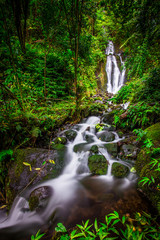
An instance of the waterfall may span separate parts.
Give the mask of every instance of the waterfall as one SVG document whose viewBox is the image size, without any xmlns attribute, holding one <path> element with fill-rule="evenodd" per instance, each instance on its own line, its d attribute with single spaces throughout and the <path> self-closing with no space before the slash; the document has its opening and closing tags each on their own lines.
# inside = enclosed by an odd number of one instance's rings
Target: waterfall
<svg viewBox="0 0 160 240">
<path fill-rule="evenodd" d="M 118 58 L 119 56 L 121 66 L 123 67 L 122 71 L 120 70 L 118 66 L 117 61 L 115 54 L 114 46 L 112 41 L 109 41 L 109 43 L 106 50 L 107 59 L 106 68 L 107 77 L 108 81 L 107 86 L 107 91 L 114 94 L 118 92 L 123 85 L 124 83 L 125 77 L 125 73 L 126 69 L 125 68 L 124 63 L 120 54 L 117 54 Z"/>
</svg>

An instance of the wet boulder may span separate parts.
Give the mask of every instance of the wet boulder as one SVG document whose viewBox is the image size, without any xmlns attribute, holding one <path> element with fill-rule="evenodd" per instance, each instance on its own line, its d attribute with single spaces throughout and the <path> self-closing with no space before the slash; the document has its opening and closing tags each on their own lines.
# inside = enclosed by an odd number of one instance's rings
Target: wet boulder
<svg viewBox="0 0 160 240">
<path fill-rule="evenodd" d="M 64 134 L 69 141 L 73 141 L 76 137 L 77 136 L 77 132 L 74 130 L 67 130 L 67 132 L 66 130 Z"/>
<path fill-rule="evenodd" d="M 93 134 L 85 133 L 85 137 L 84 135 L 86 141 L 89 143 L 90 143 L 94 142 L 94 138 Z"/>
<path fill-rule="evenodd" d="M 109 154 L 113 157 L 117 157 L 118 153 L 118 148 L 117 143 L 108 143 L 110 144 L 105 144 L 104 146 L 107 150 Z"/>
<path fill-rule="evenodd" d="M 114 140 L 115 138 L 115 136 L 112 132 L 108 131 L 101 131 L 103 132 L 99 132 L 98 131 L 97 136 L 101 141 L 107 142 L 110 142 Z"/>
<path fill-rule="evenodd" d="M 32 192 L 31 193 L 29 197 L 29 209 L 32 211 L 37 210 L 35 211 L 41 210 L 41 209 L 46 207 L 50 198 L 50 197 L 52 194 L 52 190 L 51 188 L 47 186 L 42 186 L 44 187 L 40 187 L 36 189 Z"/>
<path fill-rule="evenodd" d="M 99 155 L 95 154 L 97 155 L 93 155 L 88 158 L 88 165 L 91 173 L 97 175 L 105 175 L 107 172 L 108 166 L 108 162 L 106 158 L 102 155 Z"/>
<path fill-rule="evenodd" d="M 85 143 L 82 143 L 75 145 L 73 149 L 73 151 L 77 153 L 77 152 L 81 152 L 84 151 L 85 152 L 90 150 L 90 146 Z"/>
<path fill-rule="evenodd" d="M 111 171 L 112 175 L 118 178 L 123 178 L 127 176 L 129 172 L 129 168 L 128 167 L 117 162 L 114 162 L 112 165 L 112 170 Z"/>
<path fill-rule="evenodd" d="M 10 166 L 8 168 L 8 174 L 6 178 L 7 183 L 5 187 L 6 193 L 6 200 L 9 207 L 12 203 L 16 195 L 22 191 L 27 185 L 35 184 L 37 183 L 43 179 L 47 179 L 57 177 L 60 173 L 64 165 L 64 159 L 59 159 L 56 152 L 52 150 L 48 151 L 47 149 L 33 148 L 29 149 L 18 149 L 14 154 L 14 160 Z"/>
<path fill-rule="evenodd" d="M 98 146 L 97 145 L 93 145 L 90 150 L 90 152 L 94 154 L 98 154 L 99 150 L 98 151 Z"/>
<path fill-rule="evenodd" d="M 131 144 L 123 144 L 121 148 L 122 149 L 122 153 L 121 154 L 124 158 L 131 159 L 136 159 L 138 152 L 138 148 L 135 146 Z"/>
</svg>

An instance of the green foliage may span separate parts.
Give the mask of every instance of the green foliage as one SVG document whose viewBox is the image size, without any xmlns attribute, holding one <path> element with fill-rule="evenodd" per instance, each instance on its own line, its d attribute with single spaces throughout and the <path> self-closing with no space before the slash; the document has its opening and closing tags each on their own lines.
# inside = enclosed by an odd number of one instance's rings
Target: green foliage
<svg viewBox="0 0 160 240">
<path fill-rule="evenodd" d="M 38 240 L 42 238 L 45 234 L 40 234 L 40 230 L 36 233 L 35 237 L 34 235 L 31 236 L 31 240 Z"/>
<path fill-rule="evenodd" d="M 154 239 L 158 239 L 160 233 L 158 229 L 158 224 L 155 224 L 155 220 L 148 214 L 143 212 L 143 216 L 140 212 L 135 214 L 135 218 L 133 219 L 127 214 L 121 218 L 120 217 L 118 213 L 119 212 L 114 211 L 113 213 L 108 214 L 105 218 L 105 223 L 98 223 L 96 218 L 93 225 L 92 223 L 90 226 L 88 219 L 85 223 L 83 221 L 82 225 L 77 224 L 77 225 L 74 230 L 72 230 L 69 234 L 63 224 L 59 223 L 57 228 L 56 229 L 57 232 L 61 233 L 60 237 L 57 238 L 61 240 L 66 239 L 79 239 L 83 240 L 88 239 L 92 240 L 97 239 L 101 239 L 99 240 L 106 239 L 116 239 L 137 240 L 146 239 L 146 240 L 151 238 Z"/>
</svg>

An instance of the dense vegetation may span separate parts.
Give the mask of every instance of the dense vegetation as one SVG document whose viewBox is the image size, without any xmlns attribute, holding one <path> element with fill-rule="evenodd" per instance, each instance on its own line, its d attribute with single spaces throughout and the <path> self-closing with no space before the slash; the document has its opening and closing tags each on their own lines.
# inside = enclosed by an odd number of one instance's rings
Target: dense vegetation
<svg viewBox="0 0 160 240">
<path fill-rule="evenodd" d="M 107 107 L 94 101 L 100 98 L 94 96 L 102 91 L 98 86 L 98 80 L 103 85 L 104 78 L 101 64 L 105 63 L 105 50 L 108 40 L 112 40 L 124 55 L 127 72 L 127 83 L 112 100 L 116 104 L 130 102 L 127 110 L 115 110 L 115 127 L 128 131 L 132 131 L 136 135 L 144 153 L 143 158 L 149 159 L 146 164 L 153 170 L 147 175 L 148 169 L 140 171 L 138 167 L 140 178 L 140 183 L 146 192 L 151 188 L 158 192 L 160 185 L 159 179 L 160 159 L 160 140 L 158 134 L 151 134 L 150 126 L 155 125 L 156 132 L 159 132 L 160 112 L 160 19 L 159 11 L 160 2 L 155 0 L 121 0 L 117 1 L 109 0 L 65 0 L 61 1 L 53 0 L 1 0 L 0 24 L 1 29 L 0 46 L 1 57 L 0 101 L 0 180 L 1 192 L 5 193 L 4 189 L 5 177 L 7 173 L 7 165 L 9 161 L 13 160 L 12 155 L 17 148 L 26 147 L 41 146 L 41 140 L 45 138 L 43 145 L 48 144 L 54 131 L 63 124 L 67 122 L 77 122 L 83 117 Z M 138 237 L 132 239 L 144 239 Z M 152 202 L 157 204 L 157 200 Z"/>
</svg>

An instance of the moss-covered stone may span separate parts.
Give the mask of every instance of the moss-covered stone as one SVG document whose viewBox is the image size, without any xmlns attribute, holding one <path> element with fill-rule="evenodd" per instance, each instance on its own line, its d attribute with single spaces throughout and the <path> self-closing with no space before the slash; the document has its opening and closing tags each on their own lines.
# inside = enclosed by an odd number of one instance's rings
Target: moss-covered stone
<svg viewBox="0 0 160 240">
<path fill-rule="evenodd" d="M 81 143 L 76 145 L 75 145 L 73 149 L 75 153 L 76 152 L 79 152 L 86 151 L 90 150 L 90 146 L 89 146 L 85 143 Z"/>
<path fill-rule="evenodd" d="M 53 144 L 55 143 L 51 144 L 51 148 L 55 150 L 64 150 L 65 149 L 65 145 L 61 144 L 62 143 L 57 144 Z"/>
<path fill-rule="evenodd" d="M 92 155 L 94 156 L 90 156 L 88 159 L 88 165 L 90 170 L 92 174 L 99 175 L 105 175 L 107 172 L 108 166 L 106 158 L 102 155 Z"/>
<path fill-rule="evenodd" d="M 118 151 L 117 143 L 108 143 L 110 144 L 105 144 L 104 146 L 107 150 L 109 154 L 113 157 L 117 157 Z"/>
<path fill-rule="evenodd" d="M 98 151 L 98 146 L 97 145 L 93 145 L 90 150 L 92 152 L 90 153 L 98 154 L 99 150 Z"/>
<path fill-rule="evenodd" d="M 69 141 L 73 141 L 76 137 L 77 136 L 77 132 L 73 130 L 67 130 L 65 133 L 65 135 Z"/>
<path fill-rule="evenodd" d="M 146 129 L 145 130 L 146 134 L 146 138 L 151 139 L 154 144 L 154 145 L 159 146 L 160 146 L 160 123 L 157 123 L 151 126 Z"/>
<path fill-rule="evenodd" d="M 137 159 L 135 163 L 135 168 L 137 173 L 140 174 L 142 170 L 143 167 L 150 162 L 150 154 L 146 148 L 143 149 L 142 148 L 137 157 Z"/>
<path fill-rule="evenodd" d="M 115 139 L 115 135 L 111 132 L 107 131 L 101 131 L 103 132 L 98 132 L 97 135 L 100 140 L 106 142 L 110 142 L 114 140 Z"/>
<path fill-rule="evenodd" d="M 115 161 L 112 165 L 112 172 L 111 170 L 112 175 L 113 175 L 118 178 L 123 178 L 127 176 L 129 172 L 129 168 L 126 166 L 116 162 Z"/>
</svg>

